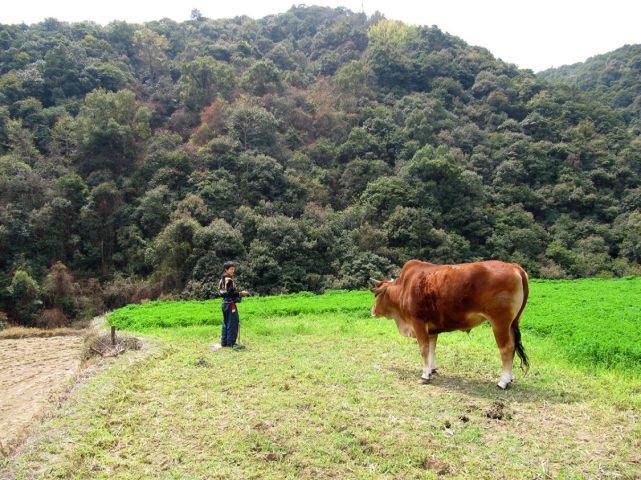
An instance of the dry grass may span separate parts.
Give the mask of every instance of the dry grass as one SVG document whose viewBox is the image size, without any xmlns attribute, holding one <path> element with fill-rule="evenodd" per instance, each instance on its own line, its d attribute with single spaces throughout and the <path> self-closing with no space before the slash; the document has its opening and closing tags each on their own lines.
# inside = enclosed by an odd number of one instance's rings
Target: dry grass
<svg viewBox="0 0 641 480">
<path fill-rule="evenodd" d="M 61 336 L 71 336 L 75 335 L 84 337 L 84 346 L 81 357 L 84 361 L 95 355 L 106 356 L 116 356 L 121 353 L 131 350 L 139 350 L 143 344 L 138 338 L 118 332 L 116 336 L 116 344 L 112 346 L 110 333 L 105 333 L 94 328 L 85 329 L 71 328 L 58 328 L 48 329 L 24 327 L 11 327 L 0 332 L 0 340 L 7 339 L 43 338 Z"/>
<path fill-rule="evenodd" d="M 62 336 L 75 335 L 81 335 L 85 332 L 81 329 L 71 328 L 60 328 L 48 329 L 24 327 L 17 326 L 19 327 L 10 327 L 4 330 L 0 331 L 0 339 L 10 339 L 33 338 Z"/>
<path fill-rule="evenodd" d="M 121 333 L 116 333 L 115 343 L 112 343 L 111 334 L 102 332 L 91 328 L 85 335 L 85 340 L 82 355 L 83 360 L 87 360 L 96 355 L 103 357 L 112 357 L 117 356 L 127 351 L 141 349 L 142 345 L 142 341 L 136 337 L 125 335 Z"/>
</svg>

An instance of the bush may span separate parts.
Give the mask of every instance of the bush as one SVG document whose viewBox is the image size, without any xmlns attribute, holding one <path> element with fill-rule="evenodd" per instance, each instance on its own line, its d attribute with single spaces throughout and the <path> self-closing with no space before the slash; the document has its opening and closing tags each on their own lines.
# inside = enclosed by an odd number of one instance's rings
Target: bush
<svg viewBox="0 0 641 480">
<path fill-rule="evenodd" d="M 541 266 L 539 273 L 539 277 L 543 279 L 563 279 L 567 278 L 567 274 L 562 267 L 552 261 L 550 261 Z"/>
<path fill-rule="evenodd" d="M 75 318 L 86 319 L 92 318 L 97 315 L 103 313 L 106 309 L 103 298 L 103 287 L 97 279 L 93 278 L 80 281 L 74 285 L 75 293 L 73 300 L 74 304 Z"/>
<path fill-rule="evenodd" d="M 20 323 L 27 326 L 33 326 L 35 323 L 42 308 L 42 302 L 40 298 L 40 290 L 36 281 L 25 271 L 21 270 L 17 270 L 13 277 L 10 285 L 7 290 L 13 305 L 12 304 L 14 318 Z"/>
<path fill-rule="evenodd" d="M 149 283 L 143 280 L 127 278 L 117 273 L 112 280 L 104 286 L 103 293 L 103 300 L 105 305 L 108 310 L 119 308 L 128 304 L 135 303 L 140 303 L 146 299 L 157 299 L 159 294 L 158 290 Z"/>
<path fill-rule="evenodd" d="M 52 329 L 57 328 L 61 328 L 69 325 L 69 321 L 62 309 L 58 308 L 51 308 L 49 309 L 45 309 L 40 315 L 37 322 L 37 327 L 42 328 Z"/>
<path fill-rule="evenodd" d="M 9 324 L 8 323 L 8 317 L 6 313 L 2 311 L 0 311 L 0 331 L 5 329 L 8 328 Z"/>
<path fill-rule="evenodd" d="M 88 360 L 95 355 L 99 355 L 105 357 L 116 356 L 130 350 L 139 350 L 143 347 L 141 340 L 135 337 L 117 333 L 116 338 L 116 344 L 112 346 L 110 333 L 101 334 L 95 330 L 91 330 L 84 336 L 84 346 L 81 356 L 83 360 Z"/>
<path fill-rule="evenodd" d="M 219 278 L 219 277 L 202 280 L 190 280 L 180 294 L 180 298 L 186 300 L 205 300 L 215 298 L 218 296 L 218 286 Z"/>
<path fill-rule="evenodd" d="M 365 288 L 369 285 L 369 278 L 386 279 L 390 278 L 391 274 L 394 269 L 393 265 L 385 258 L 369 252 L 359 252 L 345 259 L 341 266 L 339 273 L 339 278 L 330 287 L 334 289 L 350 289 Z"/>
<path fill-rule="evenodd" d="M 64 310 L 68 316 L 72 314 L 73 304 L 74 288 L 73 277 L 68 268 L 61 262 L 56 262 L 50 269 L 44 281 L 42 290 L 46 306 L 50 308 L 55 308 Z"/>
</svg>

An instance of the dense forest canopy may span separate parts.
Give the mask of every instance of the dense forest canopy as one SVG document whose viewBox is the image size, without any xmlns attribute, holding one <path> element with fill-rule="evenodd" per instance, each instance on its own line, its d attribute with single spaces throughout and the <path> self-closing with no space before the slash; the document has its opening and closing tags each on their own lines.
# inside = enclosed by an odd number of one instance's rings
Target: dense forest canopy
<svg viewBox="0 0 641 480">
<path fill-rule="evenodd" d="M 637 135 L 641 132 L 641 45 L 627 45 L 621 48 L 609 53 L 592 57 L 584 62 L 543 71 L 539 75 L 547 80 L 566 83 L 578 87 L 581 91 L 586 92 L 593 98 L 610 106 L 621 113 L 626 121 L 634 130 Z"/>
<path fill-rule="evenodd" d="M 261 293 L 365 287 L 368 277 L 390 275 L 410 257 L 438 263 L 497 258 L 522 264 L 532 276 L 552 278 L 641 274 L 641 141 L 634 104 L 605 101 L 615 93 L 548 81 L 493 57 L 491 53 L 433 27 L 415 26 L 341 9 L 300 7 L 258 20 L 242 17 L 214 21 L 193 10 L 191 20 L 181 23 L 166 19 L 141 25 L 115 21 L 103 27 L 90 22 L 70 24 L 51 19 L 35 25 L 0 25 L 0 310 L 21 323 L 59 323 L 128 302 L 164 294 L 203 299 L 213 295 L 224 259 L 238 259 L 241 284 Z M 626 79 L 625 88 L 635 93 L 641 84 L 639 77 Z"/>
</svg>

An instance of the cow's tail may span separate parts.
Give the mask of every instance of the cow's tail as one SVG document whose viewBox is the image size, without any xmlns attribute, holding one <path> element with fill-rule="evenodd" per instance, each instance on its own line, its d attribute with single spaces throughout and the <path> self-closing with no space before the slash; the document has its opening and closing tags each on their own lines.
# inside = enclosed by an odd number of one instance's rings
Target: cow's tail
<svg viewBox="0 0 641 480">
<path fill-rule="evenodd" d="M 521 367 L 526 373 L 529 369 L 529 361 L 521 342 L 521 335 L 519 327 L 519 322 L 526 305 L 529 291 L 528 284 L 528 277 L 526 272 L 520 267 L 517 268 L 522 280 L 523 294 L 523 299 L 522 304 L 511 326 L 514 336 L 516 353 L 521 360 Z"/>
</svg>

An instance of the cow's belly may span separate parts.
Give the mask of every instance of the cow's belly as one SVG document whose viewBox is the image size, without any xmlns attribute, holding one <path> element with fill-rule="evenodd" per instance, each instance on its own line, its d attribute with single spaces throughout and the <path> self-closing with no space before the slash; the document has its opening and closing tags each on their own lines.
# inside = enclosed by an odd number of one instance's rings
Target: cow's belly
<svg viewBox="0 0 641 480">
<path fill-rule="evenodd" d="M 489 319 L 482 313 L 471 312 L 469 313 L 450 317 L 441 322 L 439 321 L 428 320 L 427 323 L 428 332 L 434 334 L 462 330 L 469 330 L 483 323 Z"/>
</svg>

